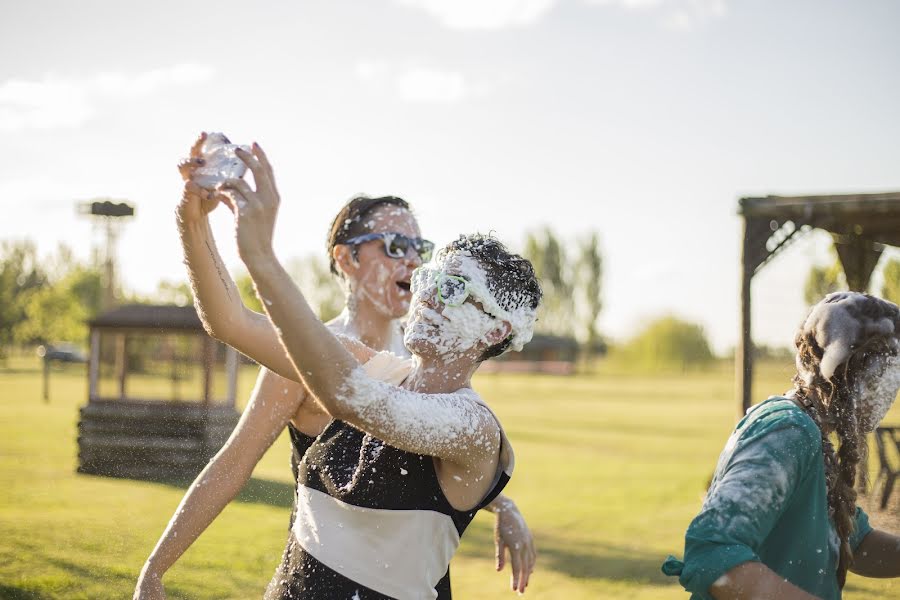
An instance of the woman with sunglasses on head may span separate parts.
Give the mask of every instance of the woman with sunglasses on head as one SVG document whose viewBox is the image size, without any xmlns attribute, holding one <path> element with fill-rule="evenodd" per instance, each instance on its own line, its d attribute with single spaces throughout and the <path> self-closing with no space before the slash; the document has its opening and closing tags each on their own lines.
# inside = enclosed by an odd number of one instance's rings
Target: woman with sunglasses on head
<svg viewBox="0 0 900 600">
<path fill-rule="evenodd" d="M 332 331 L 361 341 L 368 347 L 407 356 L 400 319 L 408 312 L 410 297 L 410 273 L 430 256 L 433 245 L 420 237 L 418 225 L 405 200 L 394 197 L 371 198 L 357 197 L 348 202 L 336 216 L 329 232 L 328 248 L 332 272 L 343 280 L 347 294 L 346 307 L 340 315 L 327 324 Z M 144 567 L 134 597 L 162 597 L 161 577 L 236 495 L 250 477 L 257 462 L 286 426 L 292 442 L 292 464 L 296 480 L 299 464 L 307 450 L 332 419 L 328 413 L 306 395 L 303 386 L 262 367 L 251 399 L 230 439 L 191 486 L 173 518 Z M 220 298 L 225 304 L 200 306 L 207 327 L 225 341 L 239 336 L 244 309 L 210 239 L 206 215 L 218 203 L 188 182 L 184 199 L 178 210 L 183 237 L 199 232 L 193 243 L 207 248 L 212 260 L 206 265 L 221 286 Z M 509 551 L 512 589 L 524 592 L 536 559 L 532 536 L 513 501 L 500 494 L 485 509 L 494 512 L 497 570 L 503 569 Z M 289 580 L 296 553 L 296 541 L 292 533 L 282 561 L 271 583 L 268 597 L 279 597 L 280 582 Z M 450 598 L 449 570 L 438 584 L 439 598 Z M 199 161 L 184 162 L 180 168 L 187 183 Z M 191 152 L 195 159 L 200 141 Z"/>
<path fill-rule="evenodd" d="M 893 404 L 900 388 L 900 309 L 890 302 L 861 293 L 834 293 L 814 306 L 795 337 L 797 370 L 793 390 L 752 407 L 736 427 L 721 455 L 702 509 L 687 529 L 684 562 L 669 557 L 662 569 L 667 575 L 679 575 L 681 584 L 697 599 L 772 598 L 794 600 L 841 598 L 848 570 L 866 577 L 900 577 L 900 537 L 871 528 L 866 515 L 856 504 L 858 478 L 865 480 L 867 434 L 874 430 Z M 832 444 L 832 435 L 840 442 L 836 451 Z"/>
</svg>

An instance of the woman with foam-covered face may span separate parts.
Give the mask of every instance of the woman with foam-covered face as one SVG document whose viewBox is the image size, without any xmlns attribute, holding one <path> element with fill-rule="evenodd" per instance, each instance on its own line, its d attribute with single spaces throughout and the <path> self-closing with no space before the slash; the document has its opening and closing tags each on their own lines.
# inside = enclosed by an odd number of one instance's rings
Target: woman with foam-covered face
<svg viewBox="0 0 900 600">
<path fill-rule="evenodd" d="M 414 270 L 430 257 L 431 243 L 421 238 L 420 227 L 405 201 L 395 197 L 370 198 L 360 196 L 349 201 L 336 216 L 329 233 L 328 248 L 332 271 L 344 281 L 347 301 L 344 311 L 327 325 L 332 331 L 362 341 L 367 347 L 409 355 L 403 344 L 402 319 L 408 312 L 411 298 L 410 279 Z M 158 597 L 162 592 L 161 577 L 249 479 L 256 462 L 286 426 L 291 432 L 295 468 L 310 445 L 332 418 L 306 395 L 301 385 L 263 368 L 244 415 L 227 444 L 195 481 L 144 567 L 135 597 Z M 535 560 L 534 544 L 527 526 L 513 501 L 501 494 L 485 508 L 496 514 L 497 571 L 505 566 L 508 551 L 512 571 L 511 584 L 514 590 L 524 591 Z M 219 298 L 233 300 L 233 283 L 219 277 L 226 272 L 212 245 L 200 241 L 208 232 L 205 215 L 215 206 L 206 192 L 191 183 L 191 171 L 201 163 L 188 160 L 180 166 L 186 181 L 185 199 L 178 212 L 184 238 L 200 232 L 194 243 L 209 248 L 209 276 L 226 285 Z M 206 327 L 223 340 L 239 337 L 244 320 L 234 304 L 208 304 L 202 313 Z M 440 582 L 441 597 L 449 597 L 449 577 Z M 283 580 L 285 573 L 277 573 L 273 581 Z M 291 567 L 285 561 L 278 571 Z"/>
<path fill-rule="evenodd" d="M 900 385 L 900 308 L 889 302 L 862 293 L 833 293 L 813 307 L 796 335 L 797 356 L 793 390 L 754 406 L 736 428 L 723 451 L 700 514 L 687 529 L 684 562 L 670 558 L 662 568 L 668 575 L 680 575 L 681 584 L 697 598 L 840 598 L 848 570 L 869 577 L 900 577 L 900 537 L 871 527 L 865 514 L 856 504 L 856 480 L 865 478 L 866 434 L 874 430 L 896 400 Z M 832 446 L 832 435 L 840 442 L 837 450 Z"/>
</svg>

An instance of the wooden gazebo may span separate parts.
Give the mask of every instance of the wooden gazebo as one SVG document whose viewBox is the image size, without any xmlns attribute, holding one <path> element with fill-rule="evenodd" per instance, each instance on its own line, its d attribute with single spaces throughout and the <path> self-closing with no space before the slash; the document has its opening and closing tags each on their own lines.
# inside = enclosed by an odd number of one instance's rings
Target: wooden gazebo
<svg viewBox="0 0 900 600">
<path fill-rule="evenodd" d="M 102 314 L 90 322 L 90 342 L 88 401 L 81 409 L 78 427 L 79 472 L 142 479 L 166 479 L 191 477 L 197 474 L 227 439 L 239 418 L 235 405 L 238 357 L 235 350 L 218 342 L 207 335 L 194 307 L 136 305 L 126 305 Z"/>
<path fill-rule="evenodd" d="M 753 345 L 751 329 L 751 285 L 753 276 L 773 258 L 804 233 L 813 229 L 823 229 L 831 234 L 850 289 L 856 291 L 866 291 L 873 271 L 885 246 L 900 246 L 900 192 L 883 193 L 815 196 L 771 196 L 740 199 L 739 213 L 744 217 L 744 229 L 742 253 L 741 324 L 735 358 L 736 364 L 736 384 L 741 416 L 750 407 L 753 366 Z"/>
</svg>

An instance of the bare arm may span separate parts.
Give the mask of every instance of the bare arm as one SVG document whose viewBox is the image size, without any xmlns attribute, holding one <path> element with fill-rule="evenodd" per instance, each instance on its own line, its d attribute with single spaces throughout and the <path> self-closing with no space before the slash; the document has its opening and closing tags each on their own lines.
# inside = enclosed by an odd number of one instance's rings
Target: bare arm
<svg viewBox="0 0 900 600">
<path fill-rule="evenodd" d="M 491 413 L 467 393 L 449 394 L 423 394 L 401 389 L 372 379 L 359 369 L 357 361 L 317 317 L 275 256 L 272 247 L 272 235 L 279 201 L 273 174 L 264 153 L 254 144 L 254 155 L 239 151 L 238 155 L 253 172 L 257 191 L 240 179 L 227 182 L 235 197 L 229 201 L 235 216 L 239 251 L 249 271 L 266 311 L 279 333 L 279 337 L 299 376 L 308 389 L 335 417 L 350 423 L 400 449 L 445 459 L 462 466 L 483 465 L 484 461 L 497 456 L 500 444 L 499 426 Z"/>
<path fill-rule="evenodd" d="M 250 310 L 243 304 L 237 287 L 228 272 L 218 252 L 209 224 L 208 215 L 221 199 L 191 181 L 192 171 L 203 164 L 198 151 L 205 137 L 201 136 L 191 150 L 191 158 L 178 166 L 185 181 L 183 197 L 176 211 L 181 242 L 198 313 L 209 334 L 247 355 L 266 356 L 265 364 L 282 376 L 296 379 L 296 375 L 279 342 L 277 334 L 266 316 Z"/>
<path fill-rule="evenodd" d="M 193 482 L 143 567 L 134 598 L 154 597 L 143 592 L 158 582 L 167 571 L 213 521 L 246 484 L 259 460 L 286 426 L 306 397 L 305 390 L 294 382 L 290 382 L 262 368 L 248 405 L 227 442 Z"/>
<path fill-rule="evenodd" d="M 865 537 L 854 552 L 854 560 L 850 571 L 863 576 L 877 578 L 885 578 L 900 577 L 900 536 L 894 535 L 881 530 L 874 529 Z"/>
<path fill-rule="evenodd" d="M 746 562 L 733 568 L 713 583 L 709 590 L 710 594 L 717 600 L 816 600 L 817 598 L 789 582 L 761 563 L 757 562 Z"/>
<path fill-rule="evenodd" d="M 511 590 L 524 593 L 536 561 L 536 553 L 533 537 L 524 518 L 511 498 L 500 494 L 484 509 L 495 514 L 494 538 L 496 553 L 496 571 L 502 571 L 506 561 L 506 550 L 509 552 L 511 572 Z"/>
</svg>

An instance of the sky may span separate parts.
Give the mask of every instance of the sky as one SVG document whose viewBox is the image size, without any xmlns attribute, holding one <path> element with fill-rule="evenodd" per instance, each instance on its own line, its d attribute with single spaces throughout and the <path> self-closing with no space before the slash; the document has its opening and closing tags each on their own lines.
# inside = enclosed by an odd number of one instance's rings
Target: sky
<svg viewBox="0 0 900 600">
<path fill-rule="evenodd" d="M 136 218 L 123 226 L 118 251 L 123 285 L 138 292 L 153 292 L 159 280 L 186 280 L 173 214 L 182 186 L 175 166 L 200 131 L 223 131 L 236 143 L 259 142 L 273 162 L 282 201 L 274 245 L 283 259 L 323 252 L 328 225 L 342 203 L 356 193 L 401 195 L 413 204 L 425 235 L 441 246 L 463 232 L 492 232 L 517 250 L 527 233 L 548 225 L 567 241 L 598 231 L 604 260 L 602 332 L 615 339 L 627 338 L 653 317 L 670 313 L 702 324 L 720 353 L 737 339 L 741 226 L 736 203 L 744 196 L 900 190 L 900 50 L 900 3 L 893 1 L 796 0 L 307 0 L 300 2 L 134 2 L 90 1 L 5 3 L 0 35 L 0 240 L 30 238 L 49 256 L 62 241 L 85 258 L 101 237 L 90 221 L 75 210 L 80 201 L 97 198 L 125 199 L 136 206 Z M 754 334 L 758 342 L 787 347 L 804 312 L 803 283 L 810 266 L 832 261 L 828 235 L 814 233 L 801 240 L 754 279 Z M 234 272 L 240 267 L 226 210 L 211 216 L 223 258 Z"/>
</svg>

